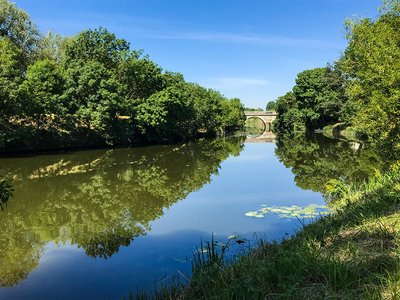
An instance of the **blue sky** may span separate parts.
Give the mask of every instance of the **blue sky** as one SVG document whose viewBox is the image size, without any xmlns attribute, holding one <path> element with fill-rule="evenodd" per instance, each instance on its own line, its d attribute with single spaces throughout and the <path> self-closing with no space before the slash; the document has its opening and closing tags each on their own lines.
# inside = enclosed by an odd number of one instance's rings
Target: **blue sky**
<svg viewBox="0 0 400 300">
<path fill-rule="evenodd" d="M 381 0 L 133 0 L 14 0 L 19 7 L 27 11 L 42 32 L 53 31 L 67 36 L 88 28 L 105 27 L 119 37 L 128 40 L 134 49 L 141 49 L 164 69 L 183 73 L 186 79 L 220 91 L 228 97 L 240 97 L 246 106 L 264 108 L 267 102 L 281 96 L 292 88 L 297 73 L 305 69 L 323 66 L 339 57 L 346 46 L 344 35 L 344 18 L 355 16 L 372 17 L 377 16 L 377 9 L 381 4 Z"/>
</svg>

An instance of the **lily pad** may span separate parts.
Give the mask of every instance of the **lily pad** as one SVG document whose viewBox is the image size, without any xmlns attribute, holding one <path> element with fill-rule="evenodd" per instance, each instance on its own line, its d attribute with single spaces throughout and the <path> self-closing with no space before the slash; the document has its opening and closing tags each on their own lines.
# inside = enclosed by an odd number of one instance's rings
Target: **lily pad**
<svg viewBox="0 0 400 300">
<path fill-rule="evenodd" d="M 268 214 L 274 214 L 281 218 L 313 218 L 329 214 L 331 210 L 325 205 L 310 204 L 310 205 L 303 207 L 295 205 L 289 206 L 270 206 L 262 205 L 263 207 L 257 211 L 252 211 L 244 214 L 249 217 L 262 218 Z"/>
</svg>

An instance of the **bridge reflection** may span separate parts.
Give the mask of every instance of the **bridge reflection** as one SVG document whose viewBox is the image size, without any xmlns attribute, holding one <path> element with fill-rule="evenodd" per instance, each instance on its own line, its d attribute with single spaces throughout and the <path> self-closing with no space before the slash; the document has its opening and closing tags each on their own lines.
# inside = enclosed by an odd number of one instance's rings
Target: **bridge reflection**
<svg viewBox="0 0 400 300">
<path fill-rule="evenodd" d="M 276 119 L 277 115 L 278 114 L 274 111 L 245 111 L 246 118 L 247 120 L 256 118 L 262 121 L 264 126 L 263 130 L 260 135 L 255 136 L 253 135 L 247 135 L 246 140 L 245 142 L 250 143 L 274 142 L 275 142 L 276 138 L 274 134 L 273 134 L 271 130 L 272 128 L 272 122 Z"/>
<path fill-rule="evenodd" d="M 262 135 L 254 137 L 255 136 L 247 136 L 245 142 L 246 143 L 275 143 L 276 141 L 276 135 L 271 132 L 264 132 Z"/>
</svg>

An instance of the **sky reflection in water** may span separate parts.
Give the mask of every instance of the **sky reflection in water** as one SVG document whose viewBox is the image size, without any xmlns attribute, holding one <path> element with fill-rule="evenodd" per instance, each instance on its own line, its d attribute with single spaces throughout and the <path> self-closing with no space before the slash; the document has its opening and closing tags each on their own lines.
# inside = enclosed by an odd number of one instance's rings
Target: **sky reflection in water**
<svg viewBox="0 0 400 300">
<path fill-rule="evenodd" d="M 324 205 L 324 201 L 320 193 L 304 190 L 296 186 L 293 173 L 279 161 L 275 153 L 276 144 L 270 143 L 243 144 L 243 138 L 222 140 L 200 141 L 178 146 L 158 146 L 127 149 L 85 151 L 66 154 L 10 159 L 2 159 L 2 171 L 11 173 L 15 183 L 16 192 L 5 211 L 0 214 L 0 221 L 7 230 L 0 232 L 0 266 L 4 272 L 0 276 L 0 299 L 40 299 L 44 298 L 73 299 L 117 299 L 138 288 L 151 289 L 155 283 L 165 282 L 180 273 L 189 274 L 191 268 L 190 259 L 201 239 L 210 240 L 212 232 L 218 241 L 225 242 L 231 234 L 244 239 L 253 239 L 256 232 L 270 239 L 281 239 L 301 226 L 297 219 L 281 218 L 273 213 L 261 219 L 245 216 L 247 212 L 259 210 L 263 205 L 272 206 L 307 206 L 311 204 Z"/>
</svg>

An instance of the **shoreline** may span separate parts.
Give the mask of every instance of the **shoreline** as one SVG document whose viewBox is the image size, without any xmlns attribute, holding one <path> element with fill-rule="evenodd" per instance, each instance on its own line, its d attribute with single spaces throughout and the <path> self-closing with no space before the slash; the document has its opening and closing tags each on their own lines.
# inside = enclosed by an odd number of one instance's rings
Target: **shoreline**
<svg viewBox="0 0 400 300">
<path fill-rule="evenodd" d="M 331 297 L 349 299 L 400 299 L 400 222 L 400 165 L 394 165 L 391 170 L 384 174 L 379 174 L 362 184 L 348 185 L 338 182 L 330 182 L 327 186 L 327 195 L 334 210 L 334 214 L 323 217 L 299 230 L 294 236 L 281 242 L 267 242 L 260 240 L 257 247 L 227 263 L 221 260 L 218 253 L 210 253 L 206 260 L 194 265 L 192 278 L 188 284 L 162 288 L 153 294 L 136 294 L 136 299 L 262 299 L 318 299 Z"/>
</svg>

